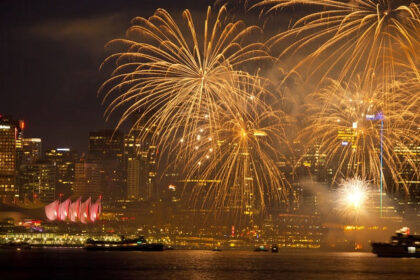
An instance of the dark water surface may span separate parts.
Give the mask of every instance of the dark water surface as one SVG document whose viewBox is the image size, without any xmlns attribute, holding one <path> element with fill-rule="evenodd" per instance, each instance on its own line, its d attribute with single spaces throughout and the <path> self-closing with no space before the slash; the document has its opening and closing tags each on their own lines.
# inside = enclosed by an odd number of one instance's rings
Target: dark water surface
<svg viewBox="0 0 420 280">
<path fill-rule="evenodd" d="M 57 280 L 70 279 L 74 280 L 113 279 L 197 279 L 237 280 L 258 279 L 270 280 L 275 279 L 333 279 L 376 279 L 380 280 L 397 279 L 420 279 L 420 259 L 390 259 L 378 258 L 370 253 L 330 253 L 301 251 L 295 252 L 282 252 L 275 254 L 269 252 L 227 251 L 218 252 L 206 251 L 187 251 L 179 250 L 159 252 L 91 252 L 80 249 L 34 249 L 21 251 L 9 250 L 0 250 L 0 280 L 29 279 L 52 279 Z"/>
</svg>

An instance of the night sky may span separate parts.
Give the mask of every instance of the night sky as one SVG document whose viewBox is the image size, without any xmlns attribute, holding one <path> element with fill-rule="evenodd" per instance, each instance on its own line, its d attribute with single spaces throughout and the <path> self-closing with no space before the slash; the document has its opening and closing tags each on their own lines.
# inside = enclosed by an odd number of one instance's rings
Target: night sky
<svg viewBox="0 0 420 280">
<path fill-rule="evenodd" d="M 213 1 L 197 0 L 139 0 L 135 1 L 85 0 L 48 0 L 1 0 L 0 5 L 0 68 L 0 113 L 10 115 L 15 119 L 22 119 L 26 121 L 25 137 L 41 137 L 44 149 L 55 147 L 72 147 L 80 152 L 87 151 L 87 140 L 89 131 L 113 127 L 115 123 L 105 123 L 103 116 L 103 108 L 97 95 L 98 88 L 107 76 L 99 71 L 99 67 L 106 55 L 104 44 L 113 38 L 122 37 L 134 16 L 151 16 L 156 8 L 161 7 L 175 13 L 187 8 L 204 12 L 206 8 Z"/>
</svg>

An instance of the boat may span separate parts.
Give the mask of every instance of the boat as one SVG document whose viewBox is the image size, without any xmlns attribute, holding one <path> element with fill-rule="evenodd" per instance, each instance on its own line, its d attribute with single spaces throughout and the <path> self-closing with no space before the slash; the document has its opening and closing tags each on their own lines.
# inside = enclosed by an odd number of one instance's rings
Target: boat
<svg viewBox="0 0 420 280">
<path fill-rule="evenodd" d="M 396 232 L 396 235 L 392 236 L 390 243 L 384 243 L 374 242 L 371 244 L 372 248 L 372 252 L 376 254 L 379 257 L 396 257 L 402 258 L 407 257 L 412 258 L 416 258 L 420 257 L 420 235 L 411 235 L 409 227 L 405 227 Z"/>
<path fill-rule="evenodd" d="M 140 237 L 133 239 L 125 239 L 123 235 L 120 241 L 97 241 L 92 239 L 88 239 L 85 244 L 84 248 L 87 250 L 104 251 L 163 251 L 164 247 L 163 243 L 148 243 L 144 237 Z"/>
<path fill-rule="evenodd" d="M 211 250 L 214 251 L 222 251 L 219 247 L 215 247 Z"/>
<path fill-rule="evenodd" d="M 278 253 L 279 248 L 278 247 L 276 244 L 273 244 L 271 248 L 271 252 L 274 253 Z"/>
<path fill-rule="evenodd" d="M 257 247 L 253 250 L 256 252 L 266 252 L 269 250 L 264 246 L 262 245 Z"/>
</svg>

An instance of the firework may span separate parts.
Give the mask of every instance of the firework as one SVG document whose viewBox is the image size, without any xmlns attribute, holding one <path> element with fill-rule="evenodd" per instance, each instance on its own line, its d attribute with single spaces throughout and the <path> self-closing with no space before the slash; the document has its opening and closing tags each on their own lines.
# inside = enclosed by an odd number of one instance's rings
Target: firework
<svg viewBox="0 0 420 280">
<path fill-rule="evenodd" d="M 333 169 L 333 183 L 340 177 L 358 176 L 371 179 L 375 184 L 379 185 L 382 175 L 387 176 L 398 185 L 407 186 L 406 182 L 412 179 L 404 177 L 404 170 L 418 177 L 417 147 L 420 139 L 418 134 L 419 122 L 418 114 L 419 108 L 419 99 L 405 83 L 393 83 L 393 91 L 387 91 L 383 88 L 378 86 L 374 80 L 368 85 L 362 83 L 360 78 L 347 85 L 333 79 L 328 86 L 308 96 L 309 123 L 300 136 L 304 139 L 309 150 L 318 147 L 319 153 L 325 155 L 327 168 Z M 381 165 L 381 145 L 383 160 Z M 380 169 L 383 163 L 384 169 Z"/>
<path fill-rule="evenodd" d="M 105 114 L 107 118 L 116 111 L 123 111 L 117 127 L 119 127 L 136 113 L 141 112 L 134 125 L 132 132 L 138 134 L 140 140 L 148 139 L 160 149 L 172 150 L 177 144 L 175 140 L 181 137 L 189 146 L 194 140 L 191 135 L 196 135 L 202 121 L 207 122 L 211 135 L 217 126 L 215 122 L 220 109 L 229 112 L 238 112 L 235 100 L 250 98 L 238 85 L 252 81 L 254 76 L 239 70 L 248 63 L 262 59 L 269 59 L 263 44 L 248 42 L 247 37 L 258 35 L 259 30 L 256 26 L 246 27 L 242 21 L 227 22 L 225 6 L 213 17 L 209 6 L 202 33 L 197 30 L 191 14 L 187 9 L 183 13 L 185 27 L 179 26 L 167 11 L 159 9 L 148 19 L 138 17 L 132 20 L 133 25 L 127 30 L 127 39 L 112 40 L 109 45 L 124 48 L 121 52 L 114 53 L 103 62 L 104 67 L 115 61 L 114 69 L 109 80 L 104 83 L 99 91 L 103 96 L 103 102 L 108 104 Z M 207 116 L 204 121 L 201 116 Z"/>
<path fill-rule="evenodd" d="M 189 155 L 186 166 L 190 168 L 187 177 L 207 179 L 210 183 L 206 185 L 196 184 L 191 191 L 192 200 L 202 207 L 223 211 L 229 211 L 236 215 L 240 213 L 252 216 L 263 212 L 267 204 L 286 202 L 287 197 L 290 187 L 285 175 L 280 169 L 279 163 L 286 161 L 284 154 L 288 149 L 285 130 L 291 120 L 280 110 L 275 110 L 261 102 L 259 94 L 252 94 L 248 100 L 236 103 L 243 108 L 236 114 L 220 114 L 218 121 L 219 125 L 214 133 L 206 133 L 211 130 L 205 125 L 200 128 L 200 134 L 196 136 L 196 142 L 188 149 L 194 152 Z"/>
<path fill-rule="evenodd" d="M 139 141 L 147 140 L 154 144 L 166 158 L 166 168 L 172 167 L 185 174 L 185 182 L 199 182 L 190 190 L 185 190 L 196 203 L 215 210 L 231 206 L 240 211 L 251 211 L 250 205 L 260 203 L 259 209 L 263 209 L 267 199 L 278 200 L 286 190 L 287 183 L 278 166 L 280 154 L 275 145 L 283 142 L 285 114 L 265 104 L 277 98 L 266 90 L 266 80 L 258 75 L 251 75 L 240 69 L 250 63 L 259 60 L 271 60 L 265 49 L 265 44 L 248 42 L 247 37 L 261 31 L 255 26 L 247 27 L 240 21 L 228 23 L 225 17 L 226 9 L 222 7 L 215 18 L 211 16 L 211 9 L 208 10 L 203 33 L 198 32 L 188 9 L 183 14 L 188 31 L 183 30 L 165 10 L 159 9 L 150 19 L 136 18 L 127 33 L 132 39 L 113 40 L 110 44 L 127 46 L 124 50 L 108 57 L 103 65 L 115 61 L 116 65 L 110 79 L 104 83 L 100 90 L 104 97 L 104 102 L 108 102 L 107 116 L 118 110 L 124 110 L 117 127 L 138 111 L 142 112 L 132 128 L 132 133 L 138 133 Z M 203 189 L 203 182 L 211 182 L 207 189 Z"/>
<path fill-rule="evenodd" d="M 349 179 L 341 181 L 338 191 L 339 197 L 337 201 L 338 206 L 337 207 L 338 211 L 344 216 L 350 217 L 354 217 L 358 218 L 365 210 L 365 205 L 369 197 L 370 190 L 369 187 L 369 183 L 365 180 L 363 180 L 358 177 L 356 177 Z"/>
<path fill-rule="evenodd" d="M 298 54 L 303 57 L 292 70 L 311 69 L 310 75 L 321 72 L 321 80 L 327 76 L 333 77 L 341 81 L 345 79 L 349 81 L 359 73 L 366 73 L 374 69 L 377 76 L 382 78 L 384 86 L 391 84 L 400 70 L 401 66 L 416 69 L 415 61 L 418 57 L 418 50 L 420 19 L 420 4 L 410 0 L 351 0 L 347 1 L 325 0 L 262 0 L 256 6 L 269 6 L 270 10 L 280 10 L 284 8 L 305 5 L 311 7 L 312 12 L 296 21 L 290 29 L 277 35 L 267 42 L 270 47 L 280 43 L 285 43 L 289 44 L 279 56 L 294 55 Z"/>
</svg>

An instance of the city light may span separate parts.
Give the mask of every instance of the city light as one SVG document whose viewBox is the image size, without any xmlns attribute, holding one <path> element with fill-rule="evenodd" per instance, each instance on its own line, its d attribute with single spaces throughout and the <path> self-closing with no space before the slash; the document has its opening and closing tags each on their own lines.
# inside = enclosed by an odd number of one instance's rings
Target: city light
<svg viewBox="0 0 420 280">
<path fill-rule="evenodd" d="M 341 251 L 372 251 L 379 256 L 420 257 L 420 238 L 418 234 L 420 203 L 418 194 L 420 178 L 420 0 L 297 0 L 213 1 L 209 7 L 195 0 L 177 1 L 128 1 L 119 4 L 91 0 L 78 10 L 75 4 L 42 9 L 37 2 L 27 17 L 19 16 L 23 6 L 11 0 L 3 17 L 2 30 L 14 38 L 24 38 L 25 48 L 20 40 L 8 40 L 3 56 L 2 104 L 11 115 L 0 113 L 0 249 L 14 249 L 6 254 L 31 268 L 38 265 L 38 250 L 33 250 L 29 259 L 25 258 L 25 247 L 62 246 L 123 250 L 159 245 L 160 249 L 181 249 L 161 256 L 156 261 L 141 253 L 114 264 L 123 266 L 109 275 L 122 275 L 131 268 L 143 266 L 129 275 L 141 277 L 142 272 L 174 274 L 166 258 L 180 262 L 179 278 L 206 278 L 208 267 L 223 275 L 225 262 L 235 268 L 249 261 L 250 273 L 259 270 L 285 277 L 297 273 L 271 256 L 284 248 L 322 249 Z M 346 265 L 331 268 L 337 255 L 318 253 L 293 256 L 293 267 L 324 275 L 326 266 L 334 279 L 335 275 L 350 275 Z M 72 261 L 61 261 L 66 266 L 103 269 L 102 259 L 110 257 L 106 253 L 96 262 L 78 265 L 80 251 L 73 250 L 64 256 L 77 255 Z M 344 262 L 367 262 L 360 267 L 374 271 L 373 254 L 345 254 Z M 191 270 L 183 249 L 203 249 L 208 252 L 190 251 L 187 256 L 197 267 Z M 386 243 L 391 231 L 407 225 L 413 228 L 398 232 Z M 393 262 L 396 271 L 407 272 L 403 263 Z M 45 268 L 55 267 L 56 258 L 41 257 L 51 262 Z M 92 63 L 104 57 L 98 73 Z M 119 28 L 133 16 L 125 33 Z M 420 273 L 420 267 L 412 266 L 411 276 Z M 313 272 L 311 258 L 321 265 Z M 384 266 L 379 265 L 374 273 L 380 276 Z M 104 109 L 98 114 L 98 97 Z M 109 14 L 117 14 L 117 18 L 103 18 Z M 110 39 L 103 49 L 97 46 Z"/>
</svg>

